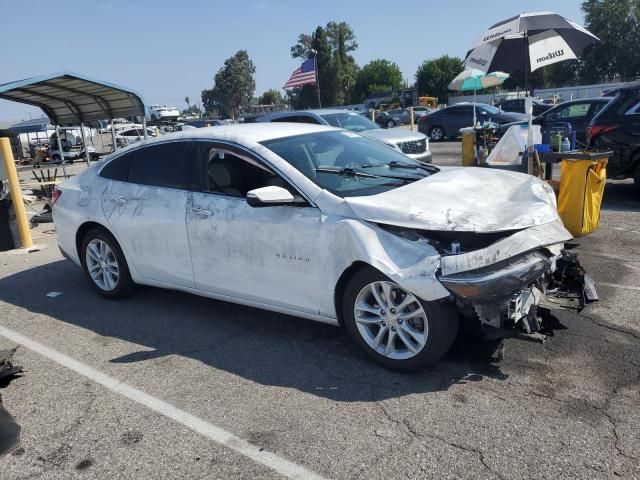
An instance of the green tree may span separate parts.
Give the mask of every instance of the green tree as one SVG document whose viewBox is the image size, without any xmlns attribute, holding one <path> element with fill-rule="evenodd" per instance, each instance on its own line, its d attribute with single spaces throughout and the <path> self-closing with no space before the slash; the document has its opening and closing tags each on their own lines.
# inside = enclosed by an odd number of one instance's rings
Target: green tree
<svg viewBox="0 0 640 480">
<path fill-rule="evenodd" d="M 358 67 L 353 56 L 349 53 L 356 50 L 358 46 L 354 32 L 346 22 L 332 22 L 327 23 L 326 29 L 328 41 L 332 51 L 332 58 L 335 74 L 334 79 L 336 96 L 335 103 L 341 105 L 350 100 L 356 77 L 358 71 Z"/>
<path fill-rule="evenodd" d="M 214 89 L 204 89 L 201 94 L 202 104 L 206 114 L 217 114 L 219 105 L 214 92 Z"/>
<path fill-rule="evenodd" d="M 424 61 L 417 70 L 415 77 L 417 90 L 419 95 L 433 96 L 438 98 L 439 103 L 446 103 L 449 94 L 448 85 L 463 69 L 463 62 L 461 58 L 446 55 L 438 58 Z"/>
<path fill-rule="evenodd" d="M 214 86 L 212 90 L 207 90 L 203 91 L 203 103 L 208 111 L 213 111 L 210 107 L 217 110 L 221 116 L 235 119 L 242 106 L 248 105 L 253 97 L 255 89 L 255 81 L 253 77 L 256 68 L 245 50 L 240 50 L 233 56 L 225 60 L 224 64 L 216 74 L 214 78 Z"/>
<path fill-rule="evenodd" d="M 580 67 L 580 77 L 583 82 L 596 82 L 610 80 L 631 80 L 637 78 L 640 74 L 640 8 L 640 0 L 587 0 L 582 3 L 582 9 L 585 14 L 585 27 L 602 40 L 585 51 Z"/>
<path fill-rule="evenodd" d="M 265 105 L 272 105 L 281 104 L 285 101 L 279 90 L 274 89 L 266 90 L 258 100 L 258 104 Z"/>
<path fill-rule="evenodd" d="M 355 99 L 361 101 L 368 96 L 373 93 L 392 90 L 397 91 L 403 89 L 403 77 L 398 65 L 388 60 L 382 59 L 377 59 L 365 65 L 362 69 L 358 71 L 355 83 Z"/>
</svg>

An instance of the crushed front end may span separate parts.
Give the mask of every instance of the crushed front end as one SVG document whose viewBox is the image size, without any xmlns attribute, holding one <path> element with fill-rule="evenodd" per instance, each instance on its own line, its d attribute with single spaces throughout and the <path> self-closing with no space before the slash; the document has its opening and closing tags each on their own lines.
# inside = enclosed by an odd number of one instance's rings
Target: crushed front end
<svg viewBox="0 0 640 480">
<path fill-rule="evenodd" d="M 439 280 L 453 295 L 455 303 L 460 313 L 470 319 L 478 321 L 485 335 L 492 338 L 500 338 L 516 336 L 544 342 L 543 327 L 538 308 L 582 310 L 586 303 L 596 301 L 598 297 L 593 282 L 580 265 L 575 254 L 564 249 L 564 243 L 558 243 L 520 253 L 512 257 L 478 268 L 440 275 Z M 448 257 L 442 257 L 445 264 Z"/>
</svg>

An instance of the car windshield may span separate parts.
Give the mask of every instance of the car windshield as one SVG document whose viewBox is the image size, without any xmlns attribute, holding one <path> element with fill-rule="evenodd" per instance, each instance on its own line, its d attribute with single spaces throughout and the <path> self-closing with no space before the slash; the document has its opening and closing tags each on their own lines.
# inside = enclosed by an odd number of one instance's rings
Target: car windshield
<svg viewBox="0 0 640 480">
<path fill-rule="evenodd" d="M 342 128 L 355 132 L 359 132 L 374 129 L 380 128 L 378 125 L 359 114 L 355 113 L 344 112 L 344 113 L 321 114 L 322 118 L 327 121 L 328 124 L 335 127 Z"/>
<path fill-rule="evenodd" d="M 318 185 L 341 197 L 372 195 L 393 189 L 421 179 L 438 171 L 436 167 L 424 166 L 388 146 L 348 131 L 326 131 L 270 140 L 262 142 L 264 146 L 285 160 Z"/>
</svg>

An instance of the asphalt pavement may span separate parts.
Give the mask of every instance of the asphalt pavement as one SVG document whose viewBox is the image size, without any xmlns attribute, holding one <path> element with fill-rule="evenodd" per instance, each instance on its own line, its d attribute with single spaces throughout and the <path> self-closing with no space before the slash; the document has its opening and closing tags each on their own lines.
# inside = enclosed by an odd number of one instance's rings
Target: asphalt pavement
<svg viewBox="0 0 640 480">
<path fill-rule="evenodd" d="M 0 461 L 0 479 L 90 478 L 227 479 L 316 478 L 355 479 L 493 478 L 498 479 L 640 478 L 640 198 L 628 182 L 609 182 L 599 231 L 572 243 L 582 263 L 595 280 L 601 299 L 579 313 L 557 312 L 553 335 L 545 344 L 507 340 L 504 360 L 492 362 L 489 347 L 473 338 L 459 337 L 450 353 L 432 369 L 411 375 L 389 372 L 369 362 L 339 328 L 241 306 L 153 288 L 140 288 L 136 295 L 124 301 L 109 301 L 95 295 L 80 269 L 60 256 L 51 224 L 39 225 L 33 232 L 38 251 L 0 253 L 0 350 L 21 343 L 16 359 L 26 370 L 23 376 L 0 388 L 4 404 L 22 426 L 22 446 Z M 460 142 L 431 144 L 436 164 L 459 164 Z"/>
</svg>

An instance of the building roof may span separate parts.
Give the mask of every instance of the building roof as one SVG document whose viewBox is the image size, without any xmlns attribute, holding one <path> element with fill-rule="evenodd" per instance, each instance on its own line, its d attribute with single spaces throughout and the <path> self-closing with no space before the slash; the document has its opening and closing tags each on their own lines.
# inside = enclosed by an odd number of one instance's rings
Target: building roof
<svg viewBox="0 0 640 480">
<path fill-rule="evenodd" d="M 104 119 L 145 115 L 145 105 L 141 96 L 133 90 L 70 72 L 65 71 L 57 73 L 0 84 L 0 98 L 40 107 L 53 123 L 60 125 L 77 125 L 82 122 L 93 122 Z"/>
</svg>

